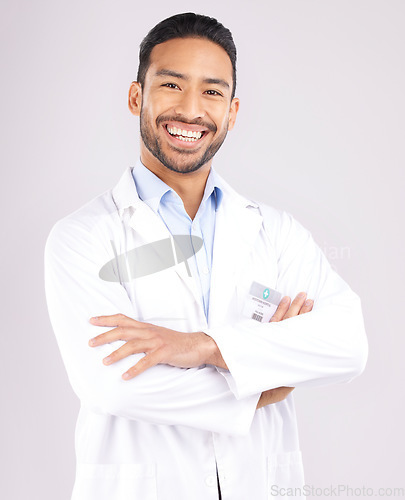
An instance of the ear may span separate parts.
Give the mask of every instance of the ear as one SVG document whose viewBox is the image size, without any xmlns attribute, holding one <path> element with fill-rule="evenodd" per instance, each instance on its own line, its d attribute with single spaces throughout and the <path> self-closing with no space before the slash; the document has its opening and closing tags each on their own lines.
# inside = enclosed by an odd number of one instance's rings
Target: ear
<svg viewBox="0 0 405 500">
<path fill-rule="evenodd" d="M 237 113 L 239 109 L 240 101 L 238 98 L 233 98 L 232 102 L 231 103 L 229 115 L 228 130 L 232 130 L 235 124 L 236 120 Z"/>
<path fill-rule="evenodd" d="M 142 99 L 142 90 L 141 86 L 139 82 L 132 82 L 129 91 L 128 102 L 128 106 L 131 113 L 136 116 L 140 115 Z"/>
</svg>

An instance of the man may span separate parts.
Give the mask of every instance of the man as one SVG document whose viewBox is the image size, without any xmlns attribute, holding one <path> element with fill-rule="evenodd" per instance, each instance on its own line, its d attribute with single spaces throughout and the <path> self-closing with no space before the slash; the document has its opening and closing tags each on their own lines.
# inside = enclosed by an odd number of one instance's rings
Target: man
<svg viewBox="0 0 405 500">
<path fill-rule="evenodd" d="M 285 488 L 303 488 L 304 482 L 292 392 L 295 386 L 316 386 L 347 381 L 362 372 L 368 352 L 359 299 L 331 268 L 307 231 L 289 215 L 239 196 L 212 168 L 213 157 L 234 125 L 240 101 L 235 96 L 236 74 L 236 50 L 230 32 L 214 19 L 189 13 L 173 16 L 154 27 L 141 44 L 138 77 L 129 90 L 129 111 L 140 117 L 141 145 L 140 163 L 125 172 L 117 186 L 55 224 L 46 245 L 46 291 L 50 315 L 70 381 L 82 404 L 76 430 L 77 472 L 73 500 L 182 499 L 262 500 L 272 497 L 288 498 Z"/>
</svg>

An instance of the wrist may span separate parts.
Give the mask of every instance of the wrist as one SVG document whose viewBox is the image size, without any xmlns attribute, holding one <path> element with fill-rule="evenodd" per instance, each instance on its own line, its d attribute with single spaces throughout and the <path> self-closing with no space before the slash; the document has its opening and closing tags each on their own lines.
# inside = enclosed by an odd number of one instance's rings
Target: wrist
<svg viewBox="0 0 405 500">
<path fill-rule="evenodd" d="M 216 343 L 213 338 L 203 332 L 197 332 L 201 334 L 201 340 L 203 363 L 206 364 L 212 365 L 226 369 L 228 369 L 226 364 Z"/>
</svg>

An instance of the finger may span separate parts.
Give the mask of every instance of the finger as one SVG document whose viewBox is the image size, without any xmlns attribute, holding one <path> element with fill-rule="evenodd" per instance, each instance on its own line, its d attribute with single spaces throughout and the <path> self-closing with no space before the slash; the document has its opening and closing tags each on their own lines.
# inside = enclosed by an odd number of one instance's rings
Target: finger
<svg viewBox="0 0 405 500">
<path fill-rule="evenodd" d="M 97 316 L 90 318 L 90 322 L 95 325 L 100 326 L 112 326 L 110 327 L 119 326 L 127 326 L 132 325 L 139 322 L 122 314 L 116 314 L 112 315 L 102 316 Z"/>
<path fill-rule="evenodd" d="M 121 340 L 128 340 L 128 331 L 124 327 L 118 326 L 120 327 L 115 328 L 97 336 L 89 340 L 89 346 L 94 347 L 110 343 L 114 341 Z M 133 334 L 131 334 L 131 338 L 133 338 Z"/>
<path fill-rule="evenodd" d="M 301 309 L 305 302 L 306 298 L 306 292 L 302 292 L 297 295 L 297 296 L 292 302 L 290 307 L 287 313 L 285 314 L 284 319 L 287 319 L 298 315 Z"/>
<path fill-rule="evenodd" d="M 276 311 L 270 320 L 270 322 L 276 322 L 281 321 L 284 317 L 284 316 L 289 309 L 290 304 L 291 300 L 290 297 L 286 296 L 284 297 L 283 297 L 278 306 Z"/>
<path fill-rule="evenodd" d="M 131 341 L 127 342 L 118 349 L 110 354 L 110 355 L 103 359 L 103 363 L 106 365 L 110 365 L 133 354 L 146 353 L 151 347 L 150 342 L 145 341 L 141 340 L 137 341 Z"/>
<path fill-rule="evenodd" d="M 123 374 L 122 377 L 125 380 L 129 380 L 142 373 L 151 367 L 155 366 L 161 362 L 161 353 L 157 350 L 149 353 L 140 360 L 132 367 Z"/>
<path fill-rule="evenodd" d="M 307 299 L 304 303 L 299 313 L 300 315 L 306 313 L 310 312 L 312 309 L 314 304 L 313 300 L 309 299 Z"/>
</svg>

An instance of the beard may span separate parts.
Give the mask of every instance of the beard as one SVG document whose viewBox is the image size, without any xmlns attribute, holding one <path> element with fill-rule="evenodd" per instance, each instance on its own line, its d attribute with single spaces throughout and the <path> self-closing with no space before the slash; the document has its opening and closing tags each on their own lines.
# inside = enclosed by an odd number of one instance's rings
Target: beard
<svg viewBox="0 0 405 500">
<path fill-rule="evenodd" d="M 171 159 L 168 155 L 163 152 L 159 138 L 153 134 L 151 123 L 143 111 L 144 108 L 142 106 L 140 117 L 140 132 L 142 140 L 145 146 L 153 156 L 163 164 L 167 168 L 175 172 L 186 174 L 198 170 L 213 158 L 223 143 L 227 135 L 227 128 L 222 132 L 215 141 L 210 144 L 200 155 L 199 158 L 191 157 L 197 154 L 193 151 L 186 150 L 169 146 L 177 154 L 175 159 Z M 203 126 L 207 128 L 214 133 L 217 131 L 217 127 L 211 123 L 207 124 L 201 120 L 187 121 L 178 117 L 170 117 L 161 115 L 156 120 L 157 126 L 164 121 L 176 121 Z"/>
</svg>

